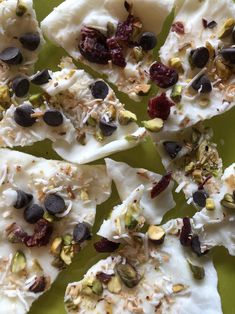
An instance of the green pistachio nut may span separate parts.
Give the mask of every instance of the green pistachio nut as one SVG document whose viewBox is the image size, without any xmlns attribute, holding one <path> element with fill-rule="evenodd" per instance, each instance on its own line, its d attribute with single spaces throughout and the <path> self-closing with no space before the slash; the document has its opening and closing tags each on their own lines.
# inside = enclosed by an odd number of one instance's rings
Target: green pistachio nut
<svg viewBox="0 0 235 314">
<path fill-rule="evenodd" d="M 51 245 L 51 249 L 50 250 L 53 255 L 58 256 L 59 256 L 63 245 L 63 239 L 60 237 L 56 237 L 53 241 Z"/>
<path fill-rule="evenodd" d="M 10 107 L 11 101 L 9 89 L 6 85 L 2 85 L 4 86 L 0 86 L 0 104 L 1 108 L 3 108 L 5 110 Z"/>
<path fill-rule="evenodd" d="M 118 121 L 120 125 L 127 125 L 132 122 L 136 122 L 137 120 L 137 118 L 135 114 L 130 111 L 126 110 L 121 110 L 118 115 Z"/>
<path fill-rule="evenodd" d="M 107 286 L 108 291 L 114 294 L 116 294 L 120 293 L 120 292 L 122 288 L 120 280 L 118 276 L 113 276 L 109 282 Z"/>
<path fill-rule="evenodd" d="M 30 104 L 31 103 L 33 106 L 34 107 L 36 108 L 42 106 L 44 103 L 44 99 L 42 94 L 36 94 L 29 97 Z"/>
<path fill-rule="evenodd" d="M 233 28 L 235 25 L 235 20 L 232 18 L 228 18 L 224 23 L 222 27 L 219 32 L 218 37 L 220 39 L 226 38 L 228 36 L 232 33 L 233 29 Z"/>
<path fill-rule="evenodd" d="M 133 48 L 133 52 L 136 62 L 137 60 L 137 63 L 143 60 L 144 55 L 143 53 L 143 49 L 140 47 L 135 47 Z"/>
<path fill-rule="evenodd" d="M 21 251 L 17 251 L 13 257 L 12 261 L 11 268 L 12 273 L 19 273 L 19 272 L 24 270 L 26 267 L 26 258 L 23 252 Z"/>
<path fill-rule="evenodd" d="M 227 192 L 224 196 L 224 197 L 221 201 L 221 205 L 225 207 L 226 208 L 231 209 L 235 209 L 235 202 L 233 198 L 233 195 L 228 193 Z"/>
<path fill-rule="evenodd" d="M 170 96 L 173 101 L 177 103 L 179 103 L 180 102 L 182 98 L 182 94 L 183 88 L 181 85 L 175 85 L 173 88 Z"/>
<path fill-rule="evenodd" d="M 146 121 L 143 121 L 142 123 L 143 125 L 148 131 L 153 132 L 158 132 L 163 128 L 164 124 L 163 120 L 159 118 L 154 118 L 154 119 Z"/>
<path fill-rule="evenodd" d="M 103 142 L 104 141 L 104 137 L 101 131 L 99 130 L 95 133 L 95 137 L 98 142 Z"/>
<path fill-rule="evenodd" d="M 166 234 L 164 229 L 160 226 L 151 225 L 148 229 L 147 233 L 150 240 L 156 244 L 160 245 L 161 244 L 164 242 L 165 236 Z"/>
<path fill-rule="evenodd" d="M 128 263 L 124 264 L 119 263 L 121 264 L 116 265 L 116 270 L 122 281 L 127 287 L 132 288 L 139 284 L 140 278 L 137 272 L 133 266 Z"/>
<path fill-rule="evenodd" d="M 67 246 L 71 245 L 73 239 L 72 235 L 68 234 L 66 234 L 63 238 L 63 243 L 66 247 Z"/>
<path fill-rule="evenodd" d="M 97 279 L 93 281 L 92 286 L 92 292 L 97 295 L 100 296 L 102 295 L 103 291 L 103 287 L 101 282 Z"/>
<path fill-rule="evenodd" d="M 189 266 L 191 271 L 192 272 L 195 279 L 200 280 L 204 279 L 205 275 L 205 271 L 203 267 L 201 266 L 194 265 L 190 260 L 187 260 Z"/>
</svg>

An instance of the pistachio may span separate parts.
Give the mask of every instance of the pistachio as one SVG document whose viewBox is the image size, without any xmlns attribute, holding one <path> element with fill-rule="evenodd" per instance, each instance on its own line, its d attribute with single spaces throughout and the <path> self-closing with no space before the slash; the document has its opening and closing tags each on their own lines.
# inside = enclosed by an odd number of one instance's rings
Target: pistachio
<svg viewBox="0 0 235 314">
<path fill-rule="evenodd" d="M 107 24 L 107 36 L 108 38 L 113 36 L 114 35 L 115 35 L 116 30 L 115 29 L 115 25 L 111 22 L 109 21 Z"/>
<path fill-rule="evenodd" d="M 125 135 L 125 140 L 129 142 L 133 142 L 138 141 L 139 137 L 134 135 L 127 135 L 126 137 Z"/>
<path fill-rule="evenodd" d="M 55 220 L 55 216 L 54 216 L 50 214 L 46 211 L 45 210 L 43 217 L 43 218 L 49 222 L 53 222 Z"/>
<path fill-rule="evenodd" d="M 235 25 L 235 20 L 232 18 L 228 18 L 224 23 L 222 27 L 219 32 L 218 37 L 220 39 L 222 39 L 228 36 L 232 33 L 233 29 L 233 28 Z"/>
<path fill-rule="evenodd" d="M 174 293 L 178 293 L 186 289 L 186 287 L 182 284 L 176 284 L 172 286 L 172 289 Z"/>
<path fill-rule="evenodd" d="M 73 239 L 72 235 L 68 234 L 66 234 L 63 238 L 63 242 L 65 246 L 71 245 Z"/>
<path fill-rule="evenodd" d="M 177 103 L 179 103 L 180 102 L 182 97 L 182 93 L 183 87 L 180 85 L 175 85 L 173 88 L 170 96 L 173 101 Z"/>
<path fill-rule="evenodd" d="M 63 243 L 63 239 L 60 237 L 56 237 L 53 241 L 51 245 L 51 249 L 50 250 L 53 255 L 58 256 L 60 254 L 62 247 Z"/>
<path fill-rule="evenodd" d="M 84 145 L 82 146 L 86 145 L 86 135 L 84 131 L 83 133 L 81 133 L 77 136 L 77 140 L 79 144 Z"/>
<path fill-rule="evenodd" d="M 188 174 L 192 172 L 194 170 L 195 164 L 194 162 L 191 162 L 185 166 L 185 173 Z"/>
<path fill-rule="evenodd" d="M 87 124 L 90 126 L 95 127 L 97 123 L 97 121 L 92 117 L 90 115 L 87 121 Z"/>
<path fill-rule="evenodd" d="M 27 11 L 27 6 L 20 0 L 18 0 L 17 3 L 16 11 L 16 15 L 19 17 L 22 17 Z"/>
<path fill-rule="evenodd" d="M 201 266 L 194 265 L 189 259 L 187 261 L 189 265 L 191 272 L 192 272 L 195 279 L 200 280 L 204 279 L 205 275 L 205 271 L 203 267 Z"/>
<path fill-rule="evenodd" d="M 43 95 L 41 94 L 36 94 L 31 96 L 30 95 L 29 100 L 33 107 L 39 107 L 43 105 L 44 101 Z"/>
<path fill-rule="evenodd" d="M 102 295 L 103 291 L 103 287 L 101 282 L 97 279 L 95 279 L 92 284 L 92 292 L 97 295 L 99 296 Z"/>
<path fill-rule="evenodd" d="M 135 47 L 133 48 L 133 52 L 136 62 L 137 60 L 137 63 L 141 61 L 143 58 L 144 57 L 143 50 L 141 47 Z"/>
<path fill-rule="evenodd" d="M 134 218 L 133 214 L 130 210 L 128 211 L 127 212 L 125 216 L 125 227 L 131 230 L 135 229 L 137 227 L 138 223 L 138 221 Z"/>
<path fill-rule="evenodd" d="M 107 288 L 109 291 L 110 292 L 116 294 L 118 294 L 121 290 L 122 287 L 121 284 L 119 277 L 115 276 L 113 276 L 109 282 L 107 286 Z"/>
<path fill-rule="evenodd" d="M 127 110 L 121 110 L 119 113 L 118 118 L 119 124 L 122 125 L 126 125 L 132 122 L 136 122 L 137 120 L 137 118 L 135 114 Z"/>
<path fill-rule="evenodd" d="M 180 58 L 176 57 L 172 58 L 171 58 L 169 62 L 169 66 L 179 71 L 179 72 L 183 72 L 184 71 L 182 63 Z"/>
<path fill-rule="evenodd" d="M 232 194 L 226 193 L 221 201 L 221 205 L 225 207 L 226 208 L 231 209 L 235 209 L 235 202 Z"/>
<path fill-rule="evenodd" d="M 11 101 L 9 89 L 7 86 L 0 86 L 0 104 L 3 109 L 7 109 L 10 105 Z"/>
<path fill-rule="evenodd" d="M 51 265 L 59 269 L 61 269 L 65 268 L 65 264 L 61 259 L 60 257 L 56 257 L 52 262 Z"/>
<path fill-rule="evenodd" d="M 215 203 L 213 199 L 211 198 L 207 198 L 206 201 L 206 209 L 209 210 L 214 210 L 215 208 Z"/>
<path fill-rule="evenodd" d="M 98 142 L 103 142 L 104 138 L 104 137 L 101 131 L 99 130 L 95 133 L 95 137 Z"/>
<path fill-rule="evenodd" d="M 128 263 L 124 264 L 119 263 L 121 264 L 116 265 L 116 269 L 119 276 L 122 281 L 127 287 L 132 288 L 136 286 L 139 283 L 140 279 L 138 274 L 134 267 Z"/>
<path fill-rule="evenodd" d="M 85 295 L 90 296 L 93 294 L 92 287 L 87 286 L 83 286 L 81 292 L 81 293 Z"/>
<path fill-rule="evenodd" d="M 159 245 L 163 243 L 165 238 L 165 231 L 162 227 L 153 225 L 151 225 L 148 229 L 147 233 L 150 240 L 154 242 L 154 243 Z"/>
<path fill-rule="evenodd" d="M 152 132 L 158 132 L 163 128 L 164 124 L 163 120 L 159 118 L 154 118 L 154 119 L 146 121 L 142 121 L 143 126 L 149 131 Z"/>
<path fill-rule="evenodd" d="M 231 76 L 232 74 L 232 70 L 225 64 L 223 62 L 220 58 L 217 58 L 215 61 L 216 72 L 220 79 L 224 80 L 224 81 L 228 80 Z"/>
<path fill-rule="evenodd" d="M 25 269 L 26 267 L 26 259 L 24 253 L 21 251 L 17 251 L 14 256 L 12 260 L 11 269 L 12 273 L 17 273 Z"/>
<path fill-rule="evenodd" d="M 215 55 L 215 49 L 214 48 L 208 40 L 206 43 L 206 48 L 208 49 L 210 58 L 213 59 L 214 59 Z"/>
<path fill-rule="evenodd" d="M 71 245 L 69 246 L 64 246 L 61 251 L 60 256 L 61 260 L 67 265 L 70 265 L 72 261 L 73 256 L 74 258 L 74 253 L 73 246 Z"/>
<path fill-rule="evenodd" d="M 115 106 L 111 105 L 105 113 L 106 113 L 109 118 L 110 122 L 111 121 L 117 120 L 116 119 L 117 112 Z"/>
<path fill-rule="evenodd" d="M 201 169 L 195 169 L 192 173 L 192 175 L 195 181 L 200 184 L 203 182 L 202 171 Z"/>
</svg>

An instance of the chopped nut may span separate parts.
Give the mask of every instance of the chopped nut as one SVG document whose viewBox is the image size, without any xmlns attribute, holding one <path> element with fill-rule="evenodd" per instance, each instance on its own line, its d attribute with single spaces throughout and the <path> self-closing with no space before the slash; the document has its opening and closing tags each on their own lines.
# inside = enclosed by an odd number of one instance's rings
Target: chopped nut
<svg viewBox="0 0 235 314">
<path fill-rule="evenodd" d="M 83 286 L 81 292 L 81 293 L 85 295 L 90 296 L 93 294 L 92 288 L 88 286 Z"/>
<path fill-rule="evenodd" d="M 162 227 L 153 225 L 151 225 L 148 229 L 147 233 L 150 240 L 154 242 L 154 243 L 159 245 L 163 243 L 165 238 L 165 231 Z"/>
<path fill-rule="evenodd" d="M 211 198 L 207 198 L 206 201 L 206 209 L 209 210 L 214 210 L 215 208 L 215 203 L 213 199 Z"/>
<path fill-rule="evenodd" d="M 182 284 L 176 284 L 172 286 L 172 289 L 174 293 L 178 293 L 186 289 L 186 287 Z"/>
<path fill-rule="evenodd" d="M 112 105 L 110 106 L 109 107 L 105 113 L 109 117 L 109 121 L 113 121 L 116 120 L 117 111 L 115 107 L 115 106 Z"/>
<path fill-rule="evenodd" d="M 119 113 L 118 118 L 119 124 L 122 125 L 126 125 L 132 122 L 136 122 L 137 120 L 137 118 L 135 114 L 127 110 L 121 110 Z"/>
<path fill-rule="evenodd" d="M 99 296 L 102 295 L 103 291 L 103 287 L 101 282 L 97 279 L 95 279 L 92 284 L 92 292 L 97 295 Z"/>
<path fill-rule="evenodd" d="M 88 120 L 87 121 L 88 125 L 94 127 L 96 126 L 97 122 L 93 117 L 89 116 Z"/>
<path fill-rule="evenodd" d="M 154 118 L 154 119 L 146 121 L 143 121 L 142 123 L 147 130 L 151 132 L 158 132 L 163 128 L 164 124 L 163 120 L 159 118 Z"/>
<path fill-rule="evenodd" d="M 225 207 L 226 208 L 231 209 L 235 209 L 235 202 L 232 194 L 227 193 L 223 196 L 225 197 L 221 200 L 221 205 Z"/>
<path fill-rule="evenodd" d="M 233 28 L 235 25 L 235 20 L 232 18 L 230 18 L 226 20 L 219 32 L 218 37 L 220 39 L 222 39 L 228 36 L 232 33 Z"/>
<path fill-rule="evenodd" d="M 188 174 L 192 172 L 194 170 L 195 164 L 194 162 L 190 162 L 189 164 L 185 166 L 185 173 Z"/>
<path fill-rule="evenodd" d="M 223 61 L 219 58 L 218 57 L 215 61 L 216 73 L 219 77 L 221 79 L 225 81 L 226 81 L 230 78 L 232 74 L 232 69 L 231 71 L 230 67 L 223 63 Z"/>
<path fill-rule="evenodd" d="M 53 241 L 51 245 L 51 249 L 50 250 L 53 255 L 58 256 L 60 254 L 62 247 L 63 243 L 63 239 L 60 237 L 56 237 Z"/>
<path fill-rule="evenodd" d="M 203 182 L 202 171 L 201 169 L 195 169 L 192 173 L 192 175 L 195 181 L 200 184 L 201 183 Z"/>
<path fill-rule="evenodd" d="M 170 58 L 169 65 L 169 66 L 179 71 L 179 72 L 183 72 L 184 71 L 182 63 L 180 58 L 176 57 L 171 59 Z"/>
<path fill-rule="evenodd" d="M 133 49 L 133 53 L 135 58 L 137 62 L 140 62 L 143 58 L 144 57 L 143 50 L 142 48 L 137 46 L 138 47 L 134 47 Z"/>
<path fill-rule="evenodd" d="M 66 246 L 71 245 L 73 239 L 72 235 L 68 234 L 66 234 L 63 238 L 63 244 Z"/>
<path fill-rule="evenodd" d="M 26 259 L 24 253 L 21 251 L 17 251 L 14 256 L 12 260 L 11 269 L 12 273 L 17 273 L 25 269 L 26 267 Z"/>
<path fill-rule="evenodd" d="M 191 272 L 192 270 L 193 275 L 195 279 L 200 280 L 204 279 L 205 275 L 205 271 L 203 267 L 201 266 L 199 266 L 192 264 L 193 263 L 189 260 L 186 261 L 188 262 Z"/>
<path fill-rule="evenodd" d="M 151 88 L 151 85 L 147 84 L 140 84 L 135 87 L 135 91 L 138 95 L 142 96 L 147 95 Z"/>
<path fill-rule="evenodd" d="M 51 215 L 46 211 L 45 210 L 43 217 L 43 218 L 49 222 L 53 222 L 55 219 L 56 218 L 52 215 Z"/>
<path fill-rule="evenodd" d="M 95 133 L 95 137 L 98 142 L 103 142 L 104 138 L 104 137 L 101 131 L 99 130 Z"/>
<path fill-rule="evenodd" d="M 20 0 L 18 0 L 17 3 L 16 11 L 16 15 L 19 17 L 22 17 L 27 11 L 27 6 Z"/>
<path fill-rule="evenodd" d="M 0 104 L 3 109 L 5 109 L 9 108 L 11 101 L 9 89 L 7 86 L 0 86 Z"/>
<path fill-rule="evenodd" d="M 175 85 L 173 88 L 170 96 L 173 101 L 177 103 L 179 103 L 181 101 L 183 88 L 181 85 Z"/>
<path fill-rule="evenodd" d="M 116 269 L 119 276 L 122 281 L 127 287 L 132 288 L 136 286 L 139 282 L 140 280 L 139 276 L 137 272 L 133 266 L 127 263 L 125 264 L 121 264 L 116 265 Z"/>
<path fill-rule="evenodd" d="M 109 291 L 110 292 L 116 294 L 118 294 L 121 290 L 122 286 L 121 285 L 121 281 L 120 283 L 119 277 L 115 276 L 113 276 L 109 282 L 107 286 L 107 288 Z"/>
<path fill-rule="evenodd" d="M 61 260 L 67 265 L 70 265 L 72 261 L 73 256 L 74 258 L 74 253 L 73 246 L 71 245 L 67 246 L 64 246 L 61 251 L 60 256 Z"/>
</svg>

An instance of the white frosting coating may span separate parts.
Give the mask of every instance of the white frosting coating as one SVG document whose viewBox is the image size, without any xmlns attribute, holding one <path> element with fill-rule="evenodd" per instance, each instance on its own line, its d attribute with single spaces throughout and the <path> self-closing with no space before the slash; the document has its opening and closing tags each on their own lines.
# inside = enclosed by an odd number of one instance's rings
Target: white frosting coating
<svg viewBox="0 0 235 314">
<path fill-rule="evenodd" d="M 0 236 L 0 306 L 4 309 L 5 313 L 22 314 L 27 312 L 33 301 L 37 299 L 42 293 L 37 294 L 29 292 L 26 284 L 28 280 L 36 275 L 43 275 L 49 278 L 48 289 L 59 273 L 59 269 L 51 265 L 54 258 L 50 253 L 50 249 L 51 241 L 57 236 L 62 236 L 72 233 L 75 224 L 79 222 L 85 222 L 91 226 L 93 225 L 96 211 L 96 205 L 103 202 L 110 196 L 111 190 L 111 183 L 108 177 L 104 166 L 77 166 L 60 161 L 47 160 L 22 153 L 1 148 L 0 153 L 1 166 L 0 164 Z M 14 222 L 23 228 L 28 234 L 32 234 L 34 226 L 27 223 L 23 217 L 23 209 L 15 209 L 13 206 L 16 201 L 16 189 L 20 189 L 34 196 L 34 202 L 43 205 L 44 196 L 50 193 L 56 193 L 63 197 L 68 208 L 67 213 L 62 219 L 54 222 L 53 227 L 54 231 L 50 242 L 47 246 L 41 247 L 28 248 L 23 244 L 12 244 L 7 239 L 6 228 Z M 23 251 L 26 257 L 27 265 L 26 271 L 21 274 L 15 274 L 11 272 L 10 267 L 12 257 L 18 249 Z M 41 266 L 42 270 L 40 271 L 33 265 L 35 258 Z M 31 286 L 34 280 L 31 280 Z"/>
<path fill-rule="evenodd" d="M 171 114 L 165 124 L 162 132 L 175 131 L 196 124 L 197 122 L 212 118 L 214 116 L 221 114 L 230 109 L 235 105 L 234 91 L 228 88 L 235 83 L 234 75 L 231 76 L 229 80 L 225 81 L 221 80 L 218 76 L 212 80 L 213 89 L 211 93 L 202 95 L 198 94 L 189 94 L 188 88 L 194 77 L 200 73 L 210 72 L 208 63 L 204 69 L 191 69 L 188 59 L 191 50 L 202 46 L 206 46 L 207 41 L 211 44 L 217 54 L 220 45 L 233 45 L 229 36 L 221 41 L 218 38 L 218 34 L 224 23 L 228 18 L 234 18 L 235 12 L 235 3 L 231 0 L 210 0 L 206 1 L 194 0 L 196 1 L 186 0 L 176 16 L 174 22 L 180 22 L 184 23 L 185 35 L 180 35 L 173 31 L 170 32 L 166 41 L 160 50 L 160 56 L 161 60 L 164 64 L 168 65 L 171 58 L 179 57 L 185 72 L 181 75 L 177 84 L 184 86 L 183 87 L 182 99 L 179 104 L 171 108 Z M 212 29 L 203 27 L 202 19 L 204 18 L 209 22 L 215 21 L 218 25 Z M 169 97 L 172 89 L 168 89 L 167 94 Z M 204 100 L 209 101 L 207 106 Z M 188 48 L 182 49 L 188 44 Z M 219 84 L 221 81 L 222 85 Z"/>
<path fill-rule="evenodd" d="M 91 268 L 80 282 L 69 284 L 66 291 L 65 298 L 66 309 L 68 313 L 91 313 L 95 314 L 102 313 L 109 311 L 114 314 L 122 312 L 126 314 L 137 313 L 149 314 L 156 313 L 157 308 L 162 313 L 173 314 L 177 313 L 188 314 L 197 314 L 201 312 L 208 314 L 222 313 L 220 298 L 217 289 L 217 275 L 213 265 L 209 258 L 204 257 L 197 259 L 191 255 L 189 256 L 186 250 L 182 247 L 178 238 L 175 233 L 182 223 L 181 219 L 169 222 L 163 227 L 167 232 L 163 246 L 157 247 L 149 243 L 147 248 L 143 247 L 139 249 L 134 246 L 127 246 L 118 253 L 99 262 Z M 116 294 L 110 292 L 104 284 L 104 289 L 101 297 L 96 297 L 93 293 L 90 297 L 80 293 L 82 285 L 92 281 L 98 272 L 103 272 L 107 274 L 115 274 L 115 265 L 121 262 L 125 263 L 126 260 L 134 266 L 142 278 L 138 285 L 133 288 L 128 288 L 122 283 L 120 292 Z M 194 279 L 187 262 L 188 257 L 193 264 L 204 267 L 205 272 L 205 276 L 203 280 L 198 280 Z M 182 284 L 185 288 L 181 292 L 173 293 L 173 286 L 177 284 Z M 146 235 L 142 234 L 144 242 Z"/>
</svg>

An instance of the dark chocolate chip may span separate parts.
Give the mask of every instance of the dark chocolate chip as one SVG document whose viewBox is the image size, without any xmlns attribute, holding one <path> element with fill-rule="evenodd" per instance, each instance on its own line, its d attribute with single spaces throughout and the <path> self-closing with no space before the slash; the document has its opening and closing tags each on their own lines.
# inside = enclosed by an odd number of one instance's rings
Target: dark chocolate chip
<svg viewBox="0 0 235 314">
<path fill-rule="evenodd" d="M 79 223 L 74 227 L 73 234 L 73 240 L 77 243 L 81 243 L 85 241 L 90 239 L 91 237 L 91 235 L 90 230 L 88 225 L 84 223 Z"/>
<path fill-rule="evenodd" d="M 139 39 L 139 44 L 143 49 L 144 51 L 148 51 L 154 49 L 156 47 L 157 43 L 157 39 L 155 34 L 151 32 L 146 32 L 142 34 L 140 40 Z"/>
<path fill-rule="evenodd" d="M 90 85 L 91 92 L 93 97 L 96 99 L 105 99 L 109 93 L 109 88 L 107 84 L 103 81 L 100 80 Z"/>
<path fill-rule="evenodd" d="M 182 148 L 181 144 L 178 143 L 173 141 L 167 141 L 163 143 L 164 147 L 165 150 L 172 159 L 176 158 L 176 157 L 181 150 Z"/>
<path fill-rule="evenodd" d="M 24 218 L 28 223 L 33 224 L 37 222 L 37 221 L 43 217 L 44 213 L 44 211 L 42 207 L 36 204 L 34 204 L 28 207 L 24 210 Z"/>
<path fill-rule="evenodd" d="M 202 254 L 200 241 L 198 235 L 193 235 L 191 241 L 191 247 L 193 252 L 199 257 L 201 257 L 201 256 L 205 254 L 203 252 Z"/>
<path fill-rule="evenodd" d="M 24 97 L 28 94 L 30 86 L 30 83 L 27 77 L 23 76 L 19 76 L 15 78 L 14 78 L 12 82 L 12 87 L 13 91 L 17 97 Z"/>
<path fill-rule="evenodd" d="M 23 127 L 30 127 L 36 122 L 36 118 L 30 116 L 34 113 L 32 106 L 28 105 L 21 105 L 15 109 L 14 115 L 14 119 L 17 124 Z"/>
<path fill-rule="evenodd" d="M 235 42 L 235 28 L 234 26 L 232 33 L 232 38 L 234 44 Z"/>
<path fill-rule="evenodd" d="M 32 51 L 36 50 L 39 47 L 40 43 L 40 35 L 37 33 L 26 33 L 21 36 L 20 36 L 19 40 L 25 49 Z"/>
<path fill-rule="evenodd" d="M 209 50 L 205 47 L 200 47 L 196 49 L 191 51 L 191 59 L 192 63 L 195 67 L 202 68 L 208 63 L 209 59 Z"/>
<path fill-rule="evenodd" d="M 193 80 L 192 87 L 193 89 L 200 92 L 201 93 L 208 93 L 212 91 L 212 85 L 209 79 L 206 75 L 202 75 L 194 81 Z"/>
<path fill-rule="evenodd" d="M 53 109 L 49 109 L 51 110 L 48 110 L 44 113 L 43 118 L 44 122 L 48 125 L 54 127 L 60 126 L 63 122 L 63 116 L 60 111 Z"/>
<path fill-rule="evenodd" d="M 106 121 L 105 119 L 101 119 L 99 123 L 99 126 L 101 131 L 104 136 L 108 137 L 112 135 L 117 129 L 117 125 L 115 123 Z"/>
<path fill-rule="evenodd" d="M 230 47 L 228 48 L 224 48 L 221 50 L 221 54 L 224 59 L 225 60 L 232 64 L 235 64 L 235 47 Z"/>
<path fill-rule="evenodd" d="M 199 190 L 193 193 L 193 200 L 198 206 L 202 207 L 202 208 L 206 206 L 206 200 L 208 197 L 208 195 L 205 190 L 201 189 L 202 190 Z"/>
<path fill-rule="evenodd" d="M 36 85 L 42 85 L 48 83 L 51 78 L 49 73 L 48 69 L 44 69 L 46 70 L 43 70 L 35 74 L 31 80 L 32 83 Z"/>
<path fill-rule="evenodd" d="M 62 213 L 65 211 L 66 207 L 64 200 L 61 196 L 54 194 L 51 194 L 47 195 L 44 201 L 44 205 L 46 209 L 49 213 L 53 215 L 57 214 Z"/>
<path fill-rule="evenodd" d="M 22 63 L 23 58 L 21 53 L 19 49 L 19 48 L 14 47 L 10 47 L 5 49 L 0 53 L 0 60 L 10 65 L 17 65 L 21 63 Z"/>
<path fill-rule="evenodd" d="M 25 192 L 21 190 L 17 190 L 16 193 L 17 191 L 17 199 L 15 205 L 14 203 L 14 208 L 19 209 L 23 208 L 29 205 L 33 198 L 33 195 L 26 193 Z"/>
</svg>

